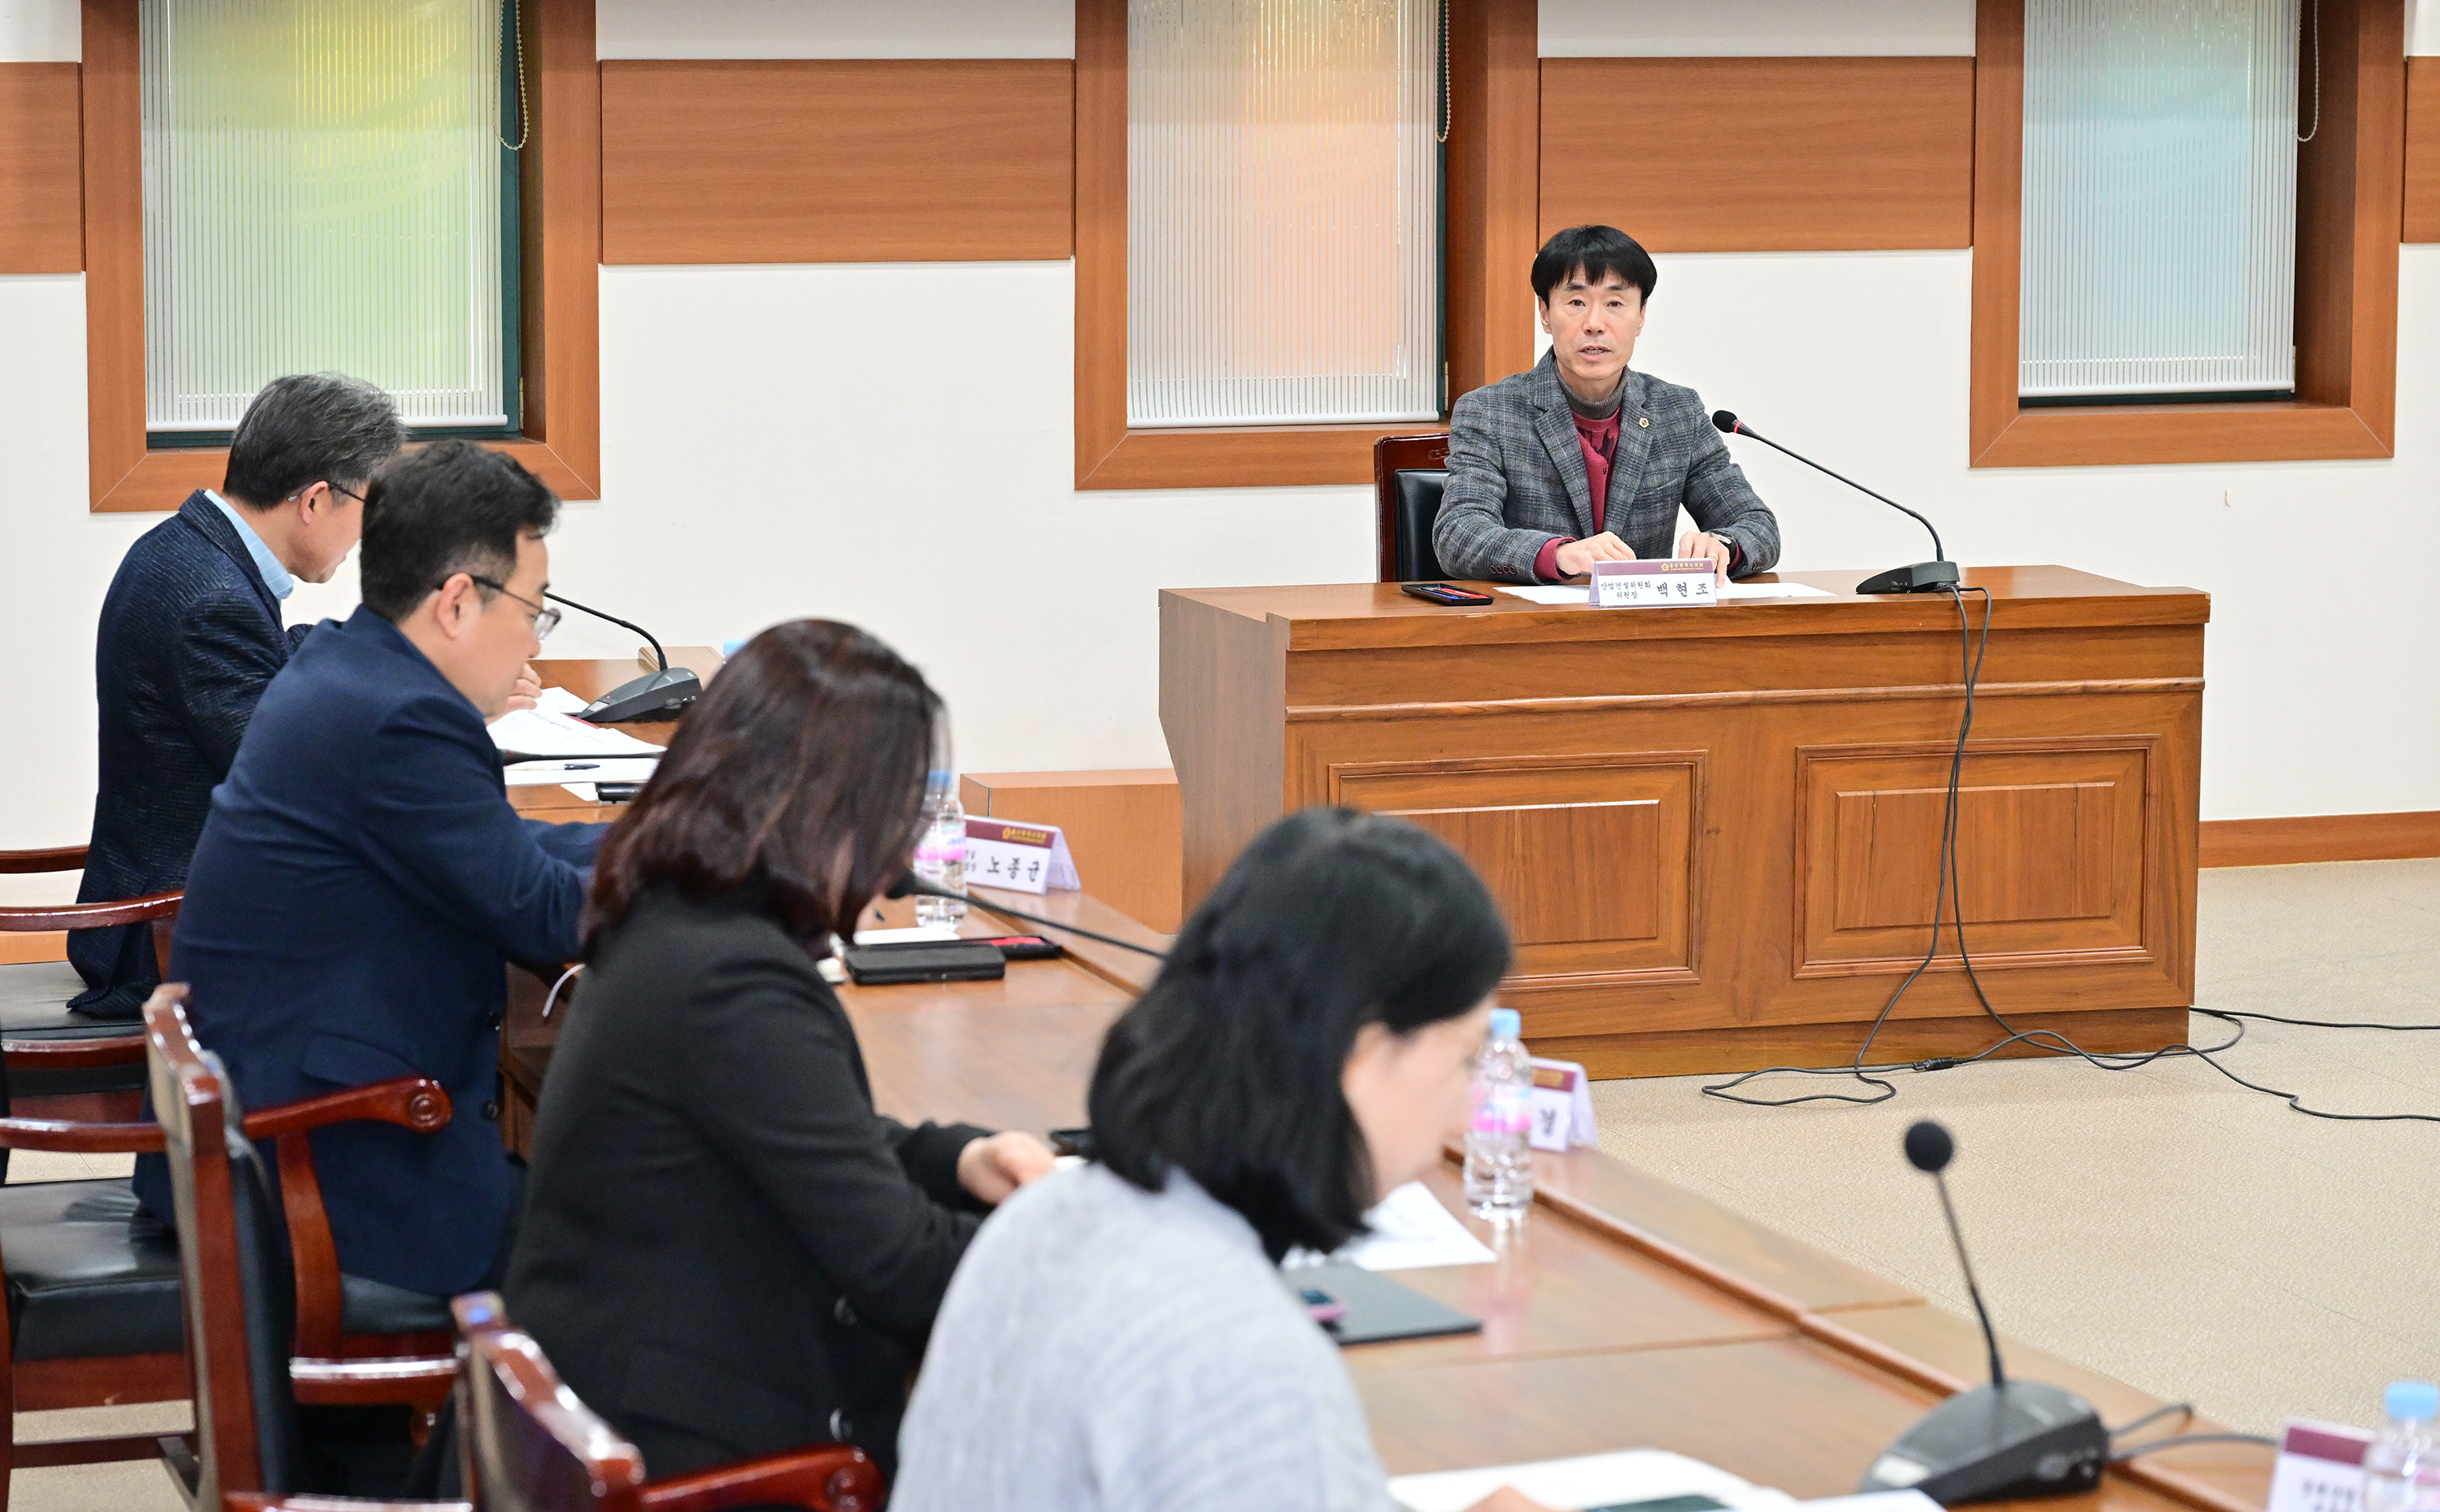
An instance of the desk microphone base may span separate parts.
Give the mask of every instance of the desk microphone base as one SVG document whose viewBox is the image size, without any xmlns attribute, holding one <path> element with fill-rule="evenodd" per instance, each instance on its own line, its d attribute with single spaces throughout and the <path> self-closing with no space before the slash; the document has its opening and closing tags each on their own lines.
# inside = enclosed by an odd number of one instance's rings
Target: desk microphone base
<svg viewBox="0 0 2440 1512">
<path fill-rule="evenodd" d="M 1948 590 L 1959 583 L 1959 570 L 1955 563 L 1945 560 L 1936 560 L 1893 568 L 1875 575 L 1858 584 L 1855 591 L 1860 595 L 1879 595 Z"/>
<path fill-rule="evenodd" d="M 675 721 L 702 692 L 699 676 L 687 668 L 669 668 L 632 680 L 610 692 L 580 712 L 579 717 L 597 724 L 639 721 Z"/>
<path fill-rule="evenodd" d="M 2093 1407 L 2074 1394 L 2043 1382 L 2011 1378 L 2000 1387 L 1978 1386 L 1937 1406 L 1875 1461 L 1857 1490 L 1861 1493 L 1914 1488 L 1945 1506 L 1987 1500 L 2015 1500 L 2085 1493 L 2097 1486 L 2110 1440 Z"/>
</svg>

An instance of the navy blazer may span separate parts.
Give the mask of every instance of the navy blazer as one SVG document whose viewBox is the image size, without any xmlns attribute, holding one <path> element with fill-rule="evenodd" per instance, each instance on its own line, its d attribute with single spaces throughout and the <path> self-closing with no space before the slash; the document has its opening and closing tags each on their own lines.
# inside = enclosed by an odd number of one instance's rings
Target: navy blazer
<svg viewBox="0 0 2440 1512">
<path fill-rule="evenodd" d="M 362 606 L 345 622 L 323 621 L 263 694 L 225 783 L 217 790 L 190 869 L 172 957 L 173 979 L 192 984 L 188 1014 L 200 1042 L 224 1059 L 244 1107 L 257 1108 L 398 1076 L 427 1075 L 445 1087 L 455 1106 L 450 1125 L 431 1137 L 389 1125 L 349 1125 L 312 1135 L 317 1170 L 343 1271 L 439 1296 L 468 1289 L 491 1274 L 511 1220 L 512 1179 L 497 1122 L 497 1037 L 509 960 L 545 966 L 576 959 L 588 864 L 604 826 L 524 821 L 508 803 L 497 749 L 476 710 L 387 620 Z M 138 1159 L 137 1194 L 165 1221 L 173 1212 L 161 1158 Z"/>
<path fill-rule="evenodd" d="M 99 706 L 99 788 L 79 902 L 121 900 L 181 888 L 215 787 L 226 775 L 258 699 L 311 627 L 284 628 L 282 612 L 235 528 L 201 490 L 170 517 L 140 537 L 122 561 L 105 599 L 96 641 L 96 688 Z M 97 1017 L 134 1019 L 157 979 L 150 928 L 138 927 L 73 932 L 67 954 L 89 987 L 71 1005 Z"/>
</svg>

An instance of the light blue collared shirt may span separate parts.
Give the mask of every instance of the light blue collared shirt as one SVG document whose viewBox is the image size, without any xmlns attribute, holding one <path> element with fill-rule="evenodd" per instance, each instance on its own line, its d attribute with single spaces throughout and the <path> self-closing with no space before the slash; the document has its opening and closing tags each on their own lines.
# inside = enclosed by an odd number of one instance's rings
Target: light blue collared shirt
<svg viewBox="0 0 2440 1512">
<path fill-rule="evenodd" d="M 216 491 L 207 489 L 204 493 L 235 528 L 269 590 L 279 600 L 285 601 L 296 588 L 296 580 L 247 522 L 241 512 Z"/>
</svg>

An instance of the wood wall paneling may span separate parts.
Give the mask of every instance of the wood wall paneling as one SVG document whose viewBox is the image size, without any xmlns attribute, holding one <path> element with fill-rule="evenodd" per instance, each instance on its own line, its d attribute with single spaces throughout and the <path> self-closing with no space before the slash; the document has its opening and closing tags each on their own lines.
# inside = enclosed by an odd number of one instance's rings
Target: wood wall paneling
<svg viewBox="0 0 2440 1512">
<path fill-rule="evenodd" d="M 1655 252 L 1783 251 L 1963 247 L 1972 243 L 1975 60 L 1962 57 L 1806 58 L 1554 58 L 1542 62 L 1540 234 L 1588 222 L 1617 225 Z"/>
<path fill-rule="evenodd" d="M 595 57 L 593 0 L 528 0 L 523 9 L 533 125 L 522 163 L 524 424 L 521 439 L 490 443 L 516 459 L 565 499 L 600 496 L 599 275 L 601 221 L 600 72 Z M 224 448 L 148 449 L 146 427 L 139 59 L 135 0 L 83 0 L 81 94 L 90 490 L 97 512 L 169 512 L 196 488 L 219 486 L 226 467 Z"/>
<path fill-rule="evenodd" d="M 1541 73 L 1535 5 L 1509 0 L 1448 0 L 1451 131 L 1446 149 L 1446 345 L 1449 400 L 1532 366 L 1535 359 L 1534 315 L 1528 273 L 1539 242 Z"/>
<path fill-rule="evenodd" d="M 1073 251 L 1074 64 L 1064 59 L 608 61 L 601 63 L 603 262 L 671 263 L 1064 260 Z"/>
<path fill-rule="evenodd" d="M 2314 140 L 2298 151 L 2297 398 L 2290 402 L 2020 409 L 2018 404 L 2024 9 L 2020 0 L 1978 0 L 1969 456 L 1977 467 L 2217 462 L 2388 457 L 2395 426 L 2397 263 L 2405 178 L 2406 84 L 2403 0 L 2323 0 L 2318 9 L 2325 63 L 2320 79 L 2320 125 Z"/>
<path fill-rule="evenodd" d="M 0 275 L 74 273 L 83 267 L 80 85 L 78 63 L 52 62 L 0 62 Z"/>
<path fill-rule="evenodd" d="M 966 773 L 961 780 L 962 801 L 969 814 L 1061 827 L 1086 892 L 1157 931 L 1174 934 L 1181 923 L 1182 820 L 1177 779 L 1168 768 L 1066 772 Z"/>
<path fill-rule="evenodd" d="M 2406 93 L 2403 181 L 2402 241 L 2409 243 L 2440 243 L 2440 56 L 2410 56 L 2406 62 Z"/>
</svg>

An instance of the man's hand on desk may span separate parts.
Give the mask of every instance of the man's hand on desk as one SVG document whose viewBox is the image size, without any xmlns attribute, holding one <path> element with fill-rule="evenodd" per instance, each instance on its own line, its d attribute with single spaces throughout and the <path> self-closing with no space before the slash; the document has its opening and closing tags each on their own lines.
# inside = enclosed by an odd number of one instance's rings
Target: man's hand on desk
<svg viewBox="0 0 2440 1512">
<path fill-rule="evenodd" d="M 1553 1512 L 1543 1503 L 1534 1501 L 1512 1487 L 1503 1486 L 1469 1508 L 1467 1512 Z"/>
<path fill-rule="evenodd" d="M 996 1206 L 1020 1187 L 1050 1174 L 1054 1167 L 1055 1155 L 1043 1140 L 1027 1132 L 1005 1132 L 970 1141 L 958 1155 L 957 1173 L 960 1185 L 978 1199 Z"/>
<path fill-rule="evenodd" d="M 1553 565 L 1563 576 L 1575 577 L 1590 573 L 1592 563 L 1604 561 L 1630 561 L 1636 558 L 1635 551 L 1612 532 L 1606 531 L 1594 536 L 1560 545 L 1554 553 Z"/>
<path fill-rule="evenodd" d="M 1676 555 L 1680 560 L 1707 558 L 1714 563 L 1716 583 L 1725 585 L 1733 558 L 1733 549 L 1724 539 L 1702 531 L 1687 531 L 1678 541 Z"/>
</svg>

